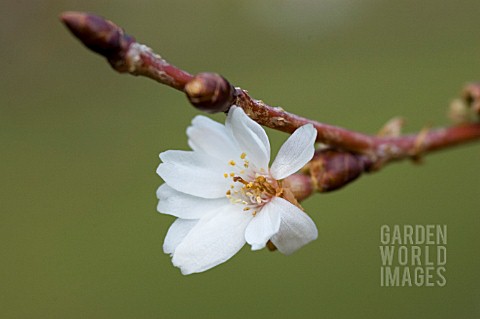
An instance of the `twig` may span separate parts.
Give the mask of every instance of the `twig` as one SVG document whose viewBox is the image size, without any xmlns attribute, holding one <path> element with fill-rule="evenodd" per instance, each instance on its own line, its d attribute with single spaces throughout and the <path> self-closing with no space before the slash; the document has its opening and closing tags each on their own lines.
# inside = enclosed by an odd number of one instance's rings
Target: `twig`
<svg viewBox="0 0 480 319">
<path fill-rule="evenodd" d="M 194 76 L 172 65 L 155 53 L 148 47 L 135 41 L 134 37 L 126 35 L 121 28 L 109 21 L 95 15 L 78 12 L 66 12 L 61 15 L 61 19 L 74 35 L 82 41 L 87 47 L 105 57 L 113 68 L 119 72 L 148 77 L 185 93 L 190 102 L 199 109 L 211 113 L 228 111 L 229 107 L 234 104 L 242 107 L 252 119 L 265 126 L 285 132 L 291 133 L 304 124 L 312 123 L 317 131 L 317 141 L 326 144 L 336 151 L 335 156 L 330 153 L 319 153 L 309 167 L 314 167 L 315 160 L 323 162 L 322 169 L 335 166 L 336 182 L 334 187 L 318 185 L 318 180 L 313 183 L 319 191 L 327 191 L 339 188 L 359 176 L 361 172 L 375 170 L 390 162 L 407 158 L 416 159 L 427 153 L 471 141 L 480 139 L 480 123 L 476 121 L 445 128 L 430 130 L 425 129 L 416 134 L 401 136 L 373 136 L 318 122 L 286 112 L 282 108 L 270 106 L 249 96 L 248 92 L 240 88 L 234 88 L 225 78 L 213 73 L 201 73 Z M 465 89 L 463 96 L 467 103 L 480 113 L 480 85 L 472 84 Z M 342 161 L 346 166 L 340 169 L 328 161 Z M 291 178 L 301 182 L 306 183 L 304 178 Z M 315 176 L 316 172 L 310 171 L 310 176 Z M 310 191 L 311 184 L 304 188 Z M 353 166 L 358 172 L 352 172 Z M 354 178 L 346 178 L 347 175 Z"/>
</svg>

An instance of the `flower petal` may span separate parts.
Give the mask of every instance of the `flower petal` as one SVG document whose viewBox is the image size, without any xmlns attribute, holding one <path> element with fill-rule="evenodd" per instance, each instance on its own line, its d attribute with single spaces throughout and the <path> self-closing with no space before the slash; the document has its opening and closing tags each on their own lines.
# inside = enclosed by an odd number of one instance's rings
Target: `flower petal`
<svg viewBox="0 0 480 319">
<path fill-rule="evenodd" d="M 242 248 L 245 243 L 245 229 L 253 217 L 251 214 L 243 212 L 240 206 L 231 205 L 228 209 L 224 209 L 211 218 L 207 219 L 201 219 L 198 224 L 194 227 L 177 247 L 173 255 L 172 261 L 175 266 L 180 268 L 184 275 L 205 271 L 229 259 Z"/>
<path fill-rule="evenodd" d="M 230 201 L 225 197 L 213 199 L 208 199 L 190 195 L 177 191 L 166 184 L 162 184 L 157 191 L 157 195 L 159 202 L 157 206 L 157 210 L 162 213 L 172 215 L 184 219 L 200 219 L 210 212 L 218 209 L 224 206 L 231 205 Z"/>
<path fill-rule="evenodd" d="M 318 231 L 312 219 L 305 213 L 297 207 L 284 199 L 276 197 L 271 202 L 280 213 L 281 218 L 280 229 L 271 239 L 273 243 L 281 253 L 288 255 L 291 254 L 300 248 L 318 237 Z"/>
<path fill-rule="evenodd" d="M 189 220 L 178 218 L 172 223 L 169 229 L 165 238 L 164 244 L 163 245 L 163 249 L 166 254 L 173 254 L 176 248 L 190 231 L 198 222 L 198 220 Z"/>
<path fill-rule="evenodd" d="M 189 139 L 188 143 L 193 150 L 205 153 L 216 158 L 227 161 L 231 159 L 237 159 L 241 154 L 241 152 L 236 141 L 226 129 L 224 125 L 214 121 L 207 117 L 199 115 L 192 120 L 192 125 L 186 129 Z"/>
<path fill-rule="evenodd" d="M 228 181 L 224 176 L 228 168 L 228 163 L 224 163 L 214 158 L 198 152 L 184 151 L 178 151 L 170 150 L 160 154 L 160 157 L 163 162 L 157 169 L 158 175 L 171 187 L 178 191 L 192 195 L 207 198 L 219 198 L 225 196 L 225 192 L 228 188 Z"/>
<path fill-rule="evenodd" d="M 240 149 L 247 154 L 247 159 L 259 169 L 267 169 L 270 159 L 270 146 L 268 138 L 263 128 L 257 123 L 247 116 L 241 107 L 232 106 L 229 111 L 225 125 L 227 130 L 229 130 L 238 143 Z"/>
<path fill-rule="evenodd" d="M 265 205 L 255 216 L 252 220 L 248 225 L 246 229 L 245 236 L 246 241 L 252 246 L 252 250 L 258 250 L 264 248 L 268 240 L 275 234 L 279 231 L 281 219 L 280 218 L 280 214 L 275 205 L 270 202 Z"/>
<path fill-rule="evenodd" d="M 312 124 L 307 124 L 297 129 L 287 140 L 280 149 L 272 165 L 270 170 L 272 177 L 278 180 L 282 179 L 296 172 L 312 159 L 315 150 L 314 145 L 317 133 Z"/>
</svg>

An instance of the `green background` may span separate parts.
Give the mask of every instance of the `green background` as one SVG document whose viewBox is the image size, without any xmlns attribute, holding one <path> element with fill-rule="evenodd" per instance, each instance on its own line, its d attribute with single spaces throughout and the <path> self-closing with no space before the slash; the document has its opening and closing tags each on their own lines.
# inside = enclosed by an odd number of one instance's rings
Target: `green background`
<svg viewBox="0 0 480 319">
<path fill-rule="evenodd" d="M 175 64 L 193 73 L 214 70 L 268 103 L 317 120 L 373 134 L 391 117 L 401 115 L 407 118 L 406 132 L 413 132 L 427 125 L 447 125 L 446 108 L 467 81 L 480 80 L 479 1 L 358 1 L 350 0 L 306 1 L 71 1 L 1 1 L 0 6 L 0 180 L 0 314 L 1 318 L 373 318 L 475 318 L 480 316 L 480 206 L 480 154 L 478 142 L 428 156 L 421 166 L 405 161 L 363 178 L 340 191 L 313 197 L 302 203 L 319 228 L 319 239 L 290 257 L 266 251 L 252 252 L 247 247 L 225 264 L 201 274 L 183 277 L 162 251 L 163 237 L 174 218 L 156 213 L 156 189 L 162 181 L 154 172 L 159 162 L 158 153 L 168 149 L 187 149 L 185 130 L 194 115 L 199 114 L 180 93 L 147 79 L 117 74 L 100 57 L 87 51 L 58 21 L 59 13 L 66 10 L 91 11 L 111 19 Z M 448 230 L 447 287 L 380 288 L 380 226 L 386 224 L 447 224 Z M 288 136 L 268 130 L 275 151 Z M 223 114 L 212 117 L 223 122 Z"/>
</svg>

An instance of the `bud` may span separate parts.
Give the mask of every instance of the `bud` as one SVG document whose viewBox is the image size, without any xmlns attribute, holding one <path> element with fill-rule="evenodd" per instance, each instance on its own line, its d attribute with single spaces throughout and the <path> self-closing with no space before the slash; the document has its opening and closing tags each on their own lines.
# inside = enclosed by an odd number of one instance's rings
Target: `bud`
<svg viewBox="0 0 480 319">
<path fill-rule="evenodd" d="M 463 124 L 471 122 L 473 119 L 473 113 L 469 106 L 468 106 L 464 100 L 460 99 L 454 99 L 450 104 L 448 112 L 448 116 L 453 123 L 456 124 Z"/>
<path fill-rule="evenodd" d="M 87 47 L 91 50 L 107 58 L 110 63 L 117 71 L 122 72 L 126 71 L 125 67 L 122 62 L 124 56 L 128 50 L 130 44 L 134 42 L 134 38 L 124 33 L 122 29 L 110 21 L 98 16 L 86 13 L 78 12 L 63 12 L 60 17 L 62 21 L 72 33 L 76 37 Z"/>
<path fill-rule="evenodd" d="M 288 190 L 295 201 L 301 201 L 307 198 L 311 195 L 314 190 L 312 183 L 312 180 L 310 176 L 302 173 L 296 173 L 298 174 L 293 174 L 289 176 L 282 181 L 282 187 Z M 285 198 L 285 199 L 290 201 L 295 204 L 291 198 Z"/>
<path fill-rule="evenodd" d="M 470 106 L 474 112 L 478 115 L 480 114 L 480 83 L 469 83 L 464 89 L 462 93 L 462 96 L 468 106 Z"/>
<path fill-rule="evenodd" d="M 401 134 L 402 129 L 405 123 L 404 119 L 400 117 L 397 117 L 390 119 L 380 130 L 377 135 L 377 136 L 382 137 L 399 137 Z"/>
<path fill-rule="evenodd" d="M 329 149 L 325 150 L 317 151 L 307 168 L 309 170 L 315 189 L 320 192 L 329 192 L 340 188 L 346 185 L 360 176 L 365 171 L 369 169 L 365 157 L 347 152 Z"/>
<path fill-rule="evenodd" d="M 199 73 L 191 80 L 186 84 L 184 90 L 191 104 L 202 111 L 209 113 L 226 112 L 233 103 L 235 89 L 233 87 L 225 78 L 215 73 Z"/>
</svg>

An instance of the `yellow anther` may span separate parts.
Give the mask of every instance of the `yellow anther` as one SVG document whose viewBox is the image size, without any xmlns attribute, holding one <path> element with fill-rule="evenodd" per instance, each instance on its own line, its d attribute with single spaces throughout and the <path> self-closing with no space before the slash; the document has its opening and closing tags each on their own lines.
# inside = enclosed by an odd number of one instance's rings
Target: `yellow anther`
<svg viewBox="0 0 480 319">
<path fill-rule="evenodd" d="M 246 154 L 244 151 L 240 156 L 240 157 L 243 161 L 244 158 L 245 160 Z"/>
<path fill-rule="evenodd" d="M 229 165 L 234 166 L 236 165 L 235 161 L 231 160 L 229 161 Z"/>
<path fill-rule="evenodd" d="M 276 196 L 278 192 L 282 193 L 281 189 L 273 180 L 271 185 L 269 177 L 263 174 L 255 173 L 255 179 L 249 181 L 238 175 L 232 172 L 228 175 L 232 176 L 233 184 L 230 184 L 231 191 L 227 191 L 227 196 L 233 204 L 242 204 L 248 207 L 255 208 L 263 206 L 272 196 Z M 250 179 L 250 176 L 244 178 Z M 254 212 L 255 217 L 256 212 Z"/>
<path fill-rule="evenodd" d="M 227 178 L 228 178 L 228 174 L 226 173 L 224 173 L 224 177 Z"/>
<path fill-rule="evenodd" d="M 244 209 L 243 207 L 243 211 L 247 211 L 251 209 L 249 207 L 245 207 Z"/>
</svg>

